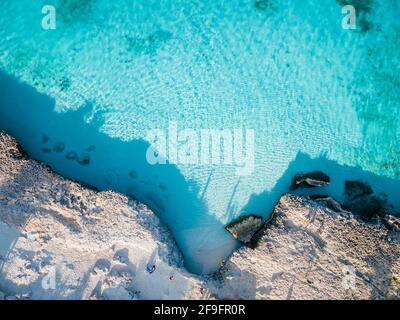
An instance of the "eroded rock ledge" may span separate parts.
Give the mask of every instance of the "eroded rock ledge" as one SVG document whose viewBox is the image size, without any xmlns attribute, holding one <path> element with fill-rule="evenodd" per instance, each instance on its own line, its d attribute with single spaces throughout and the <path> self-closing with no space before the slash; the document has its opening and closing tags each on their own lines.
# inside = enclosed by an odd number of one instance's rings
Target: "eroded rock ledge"
<svg viewBox="0 0 400 320">
<path fill-rule="evenodd" d="M 218 298 L 245 299 L 400 299 L 400 234 L 393 228 L 388 228 L 385 220 L 378 217 L 374 222 L 367 222 L 360 217 L 346 212 L 339 213 L 330 209 L 322 202 L 318 203 L 304 197 L 286 194 L 280 200 L 274 210 L 272 222 L 267 227 L 255 250 L 245 247 L 234 253 L 230 260 L 213 280 L 215 286 L 214 293 Z"/>
</svg>

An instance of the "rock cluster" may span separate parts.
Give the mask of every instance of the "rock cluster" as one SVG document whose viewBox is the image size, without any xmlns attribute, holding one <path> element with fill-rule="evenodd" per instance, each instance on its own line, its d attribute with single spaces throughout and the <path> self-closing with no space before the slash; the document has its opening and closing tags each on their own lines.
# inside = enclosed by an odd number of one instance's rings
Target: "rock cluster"
<svg viewBox="0 0 400 320">
<path fill-rule="evenodd" d="M 212 290 L 216 297 L 222 299 L 400 299 L 400 233 L 393 228 L 388 228 L 385 222 L 381 220 L 369 222 L 359 216 L 344 212 L 338 213 L 330 209 L 321 202 L 317 203 L 307 197 L 285 194 L 274 209 L 273 217 L 266 227 L 257 247 L 253 249 L 244 246 L 236 252 L 221 270 Z M 392 221 L 392 226 L 396 227 L 396 222 Z"/>
<path fill-rule="evenodd" d="M 360 181 L 354 181 L 346 180 L 345 183 L 345 201 L 344 205 L 352 212 L 361 216 L 367 219 L 371 219 L 377 216 L 383 216 L 388 214 L 388 208 L 386 199 L 384 195 L 376 195 L 373 190 L 371 186 L 364 182 Z"/>
</svg>

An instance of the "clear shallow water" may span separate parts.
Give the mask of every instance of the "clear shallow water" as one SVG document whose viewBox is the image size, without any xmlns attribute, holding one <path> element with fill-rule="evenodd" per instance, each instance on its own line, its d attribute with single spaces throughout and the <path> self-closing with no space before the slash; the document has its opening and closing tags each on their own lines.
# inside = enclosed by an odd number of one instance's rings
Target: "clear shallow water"
<svg viewBox="0 0 400 320">
<path fill-rule="evenodd" d="M 170 227 L 185 257 L 187 267 L 194 272 L 211 272 L 238 245 L 224 229 L 226 223 L 244 213 L 255 213 L 267 217 L 281 194 L 287 191 L 292 175 L 300 171 L 322 169 L 331 175 L 333 182 L 327 191 L 341 200 L 344 179 L 363 179 L 372 184 L 377 192 L 384 192 L 395 207 L 400 209 L 400 143 L 398 138 L 400 131 L 400 40 L 400 3 L 395 0 L 366 1 L 370 6 L 365 31 L 348 31 L 341 28 L 341 6 L 335 1 L 269 1 L 269 7 L 262 11 L 251 1 L 141 1 L 70 0 L 48 1 L 8 0 L 1 2 L 0 35 L 0 127 L 15 135 L 31 155 L 49 164 L 62 175 L 106 189 L 121 191 L 150 205 Z M 253 129 L 255 133 L 255 166 L 253 175 L 238 178 L 232 165 L 149 165 L 145 158 L 148 131 L 155 128 L 167 129 L 171 121 L 176 121 L 180 129 Z M 57 8 L 57 30 L 41 30 L 41 7 L 52 2 Z"/>
</svg>

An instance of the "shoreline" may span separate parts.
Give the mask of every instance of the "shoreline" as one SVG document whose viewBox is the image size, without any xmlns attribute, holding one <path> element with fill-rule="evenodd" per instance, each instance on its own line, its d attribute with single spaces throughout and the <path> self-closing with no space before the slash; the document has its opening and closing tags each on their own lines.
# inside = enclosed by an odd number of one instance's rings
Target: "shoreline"
<svg viewBox="0 0 400 320">
<path fill-rule="evenodd" d="M 183 258 L 169 230 L 147 206 L 118 193 L 107 191 L 102 192 L 89 189 L 76 182 L 66 179 L 55 173 L 47 166 L 29 158 L 20 153 L 15 140 L 5 133 L 0 133 L 0 230 L 0 285 L 0 291 L 14 293 L 23 288 L 32 288 L 31 297 L 35 299 L 50 298 L 63 299 L 61 292 L 53 294 L 43 288 L 39 278 L 43 278 L 52 271 L 52 267 L 56 266 L 60 273 L 65 273 L 76 280 L 87 277 L 87 283 L 76 292 L 63 297 L 70 299 L 88 299 L 93 298 L 87 287 L 99 273 L 112 284 L 121 282 L 124 289 L 119 292 L 110 294 L 109 298 L 156 298 L 163 299 L 168 298 L 181 299 L 185 297 L 199 296 L 200 279 L 188 273 L 183 267 Z M 23 273 L 26 278 L 21 284 L 19 271 L 11 267 L 8 271 L 4 270 L 9 259 L 24 266 L 34 264 L 35 268 L 28 268 Z M 151 275 L 146 272 L 146 265 L 154 263 L 157 267 L 157 273 Z M 171 290 L 168 278 L 172 273 L 175 279 L 176 288 Z M 74 267 L 71 271 L 63 260 L 72 259 L 76 262 L 70 262 Z M 100 292 L 106 290 L 107 284 L 100 283 Z M 134 276 L 136 280 L 135 286 L 131 287 L 129 283 Z M 31 251 L 27 258 L 20 252 Z M 86 261 L 78 264 L 81 255 Z M 66 289 L 64 283 L 60 281 L 61 289 Z M 169 294 L 164 294 L 163 289 L 169 289 Z M 155 288 L 147 285 L 148 280 Z M 159 287 L 159 292 L 151 292 Z M 188 287 L 183 292 L 180 287 Z M 95 286 L 90 289 L 96 291 Z"/>
<path fill-rule="evenodd" d="M 99 130 L 102 121 L 93 123 L 82 121 L 86 114 L 94 111 L 94 105 L 90 102 L 84 104 L 77 112 L 55 113 L 55 99 L 38 91 L 33 87 L 5 73 L 0 72 L 1 81 L 5 86 L 7 94 L 3 99 L 0 126 L 17 138 L 32 158 L 47 164 L 64 177 L 85 182 L 103 190 L 113 190 L 137 199 L 153 210 L 170 229 L 183 254 L 186 268 L 197 274 L 209 274 L 218 270 L 220 263 L 237 248 L 238 243 L 225 229 L 228 217 L 223 204 L 230 205 L 229 199 L 235 195 L 240 201 L 232 207 L 231 218 L 235 218 L 242 213 L 257 214 L 267 218 L 283 193 L 287 192 L 293 176 L 301 171 L 309 172 L 316 170 L 325 172 L 332 178 L 330 184 L 321 190 L 341 202 L 346 180 L 364 180 L 374 186 L 375 193 L 385 193 L 387 201 L 400 210 L 400 199 L 397 192 L 400 187 L 400 181 L 365 171 L 360 167 L 346 166 L 328 158 L 327 154 L 321 154 L 315 158 L 308 154 L 298 150 L 294 158 L 286 159 L 288 165 L 279 176 L 269 179 L 267 174 L 261 179 L 260 172 L 256 172 L 258 178 L 253 180 L 255 184 L 246 184 L 242 191 L 248 195 L 237 193 L 239 181 L 229 180 L 225 181 L 223 169 L 216 176 L 212 170 L 200 197 L 198 191 L 203 183 L 194 182 L 177 166 L 153 166 L 143 157 L 148 149 L 149 143 L 142 139 L 126 140 L 117 139 Z M 210 186 L 210 182 L 215 181 L 216 192 L 206 193 Z M 236 182 L 232 192 L 223 185 Z M 24 117 L 33 119 L 24 124 Z M 208 210 L 218 204 L 217 210 Z M 33 111 L 40 110 L 40 116 Z M 23 118 L 18 117 L 19 114 L 24 114 Z"/>
<path fill-rule="evenodd" d="M 244 246 L 234 252 L 225 265 L 218 271 L 210 275 L 200 276 L 189 273 L 183 266 L 183 258 L 169 230 L 149 208 L 121 194 L 110 191 L 97 191 L 62 177 L 44 165 L 24 155 L 16 141 L 7 134 L 0 134 L 0 298 L 15 299 L 240 299 L 330 299 L 335 298 L 366 299 L 399 299 L 400 293 L 397 283 L 400 271 L 400 239 L 398 231 L 392 230 L 380 221 L 372 223 L 350 213 L 339 214 L 329 209 L 327 205 L 298 195 L 286 194 L 280 200 L 255 249 Z M 354 291 L 342 287 L 343 268 L 350 263 L 357 270 Z M 55 269 L 56 288 L 48 290 L 45 282 Z M 386 252 L 384 256 L 372 248 L 377 244 Z M 156 271 L 150 274 L 146 270 L 148 265 L 156 265 Z M 336 247 L 346 242 L 351 246 L 346 249 Z M 357 254 L 357 245 L 362 247 L 364 256 Z M 310 213 L 315 214 L 319 218 L 309 219 Z M 381 281 L 385 284 L 382 290 L 377 281 Z M 368 256 L 372 262 L 364 262 Z M 372 276 L 370 270 L 376 270 Z"/>
</svg>

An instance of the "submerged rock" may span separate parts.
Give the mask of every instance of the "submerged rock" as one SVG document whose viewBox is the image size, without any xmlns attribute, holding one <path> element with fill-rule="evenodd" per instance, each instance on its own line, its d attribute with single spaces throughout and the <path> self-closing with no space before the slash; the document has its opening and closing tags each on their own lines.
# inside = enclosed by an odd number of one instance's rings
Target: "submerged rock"
<svg viewBox="0 0 400 320">
<path fill-rule="evenodd" d="M 314 171 L 309 173 L 301 174 L 296 174 L 293 179 L 292 184 L 290 187 L 290 190 L 295 190 L 299 188 L 308 188 L 323 187 L 329 185 L 330 181 L 330 177 L 324 173 L 320 171 Z"/>
<path fill-rule="evenodd" d="M 90 163 L 90 155 L 85 153 L 81 155 L 77 160 L 80 165 L 89 165 Z"/>
<path fill-rule="evenodd" d="M 268 9 L 273 7 L 271 1 L 269 0 L 256 0 L 254 3 L 255 8 L 261 11 L 266 11 Z"/>
<path fill-rule="evenodd" d="M 362 197 L 369 196 L 373 194 L 373 189 L 366 183 L 359 181 L 354 181 L 346 180 L 345 183 L 345 195 L 350 199 L 354 199 Z"/>
<path fill-rule="evenodd" d="M 371 186 L 366 183 L 359 181 L 354 181 L 346 180 L 345 183 L 345 204 L 352 212 L 361 216 L 367 219 L 371 219 L 375 216 L 383 216 L 387 214 L 386 206 L 387 206 L 386 199 L 383 195 L 379 196 L 375 194 Z"/>
<path fill-rule="evenodd" d="M 386 207 L 386 200 L 378 197 L 374 195 L 364 198 L 357 199 L 350 202 L 346 202 L 346 206 L 353 212 L 362 216 L 369 219 L 375 216 L 383 216 L 387 214 Z"/>
<path fill-rule="evenodd" d="M 76 160 L 77 156 L 76 152 L 70 151 L 72 152 L 68 152 L 65 156 L 66 159 L 69 160 Z"/>
<path fill-rule="evenodd" d="M 65 144 L 61 142 L 59 142 L 55 144 L 53 148 L 54 151 L 57 152 L 63 152 L 65 149 Z"/>
<path fill-rule="evenodd" d="M 327 207 L 328 208 L 336 212 L 344 212 L 348 211 L 344 209 L 341 204 L 331 197 L 330 196 L 322 195 L 312 195 L 308 197 L 310 198 L 310 199 L 317 202 L 323 202 Z"/>
<path fill-rule="evenodd" d="M 42 134 L 41 144 L 42 143 L 43 144 L 47 144 L 49 142 L 49 138 L 46 134 Z"/>
<path fill-rule="evenodd" d="M 246 244 L 252 244 L 255 240 L 255 236 L 262 228 L 264 224 L 262 217 L 254 215 L 248 215 L 239 218 L 238 220 L 233 222 L 226 226 L 226 230 L 230 232 L 233 236 L 233 237 L 242 242 Z"/>
</svg>

